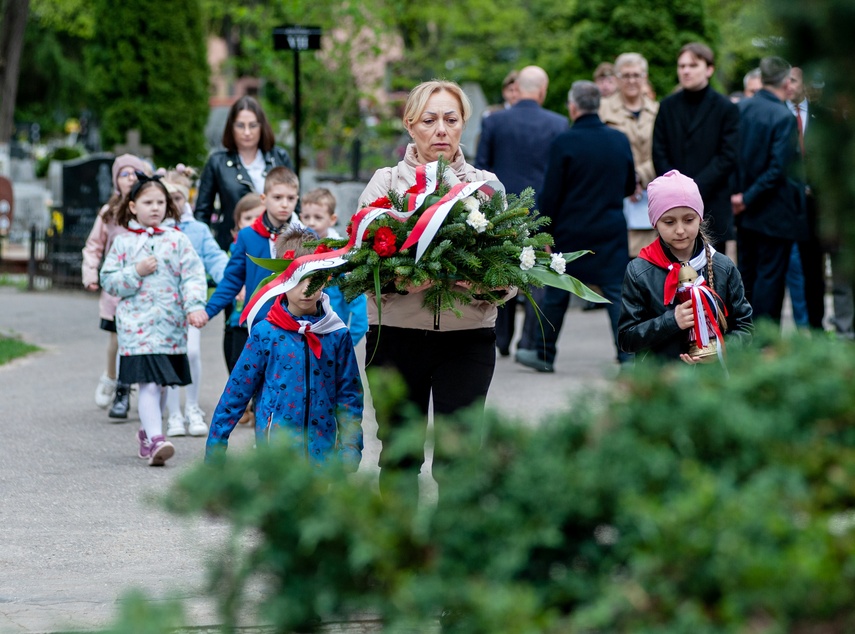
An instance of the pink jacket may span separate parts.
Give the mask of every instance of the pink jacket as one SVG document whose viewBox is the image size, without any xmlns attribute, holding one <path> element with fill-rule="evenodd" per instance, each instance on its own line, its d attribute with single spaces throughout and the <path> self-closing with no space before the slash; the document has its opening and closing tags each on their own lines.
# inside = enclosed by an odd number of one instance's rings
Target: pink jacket
<svg viewBox="0 0 855 634">
<path fill-rule="evenodd" d="M 103 219 L 103 215 L 107 208 L 105 204 L 101 209 L 82 251 L 83 258 L 82 267 L 82 283 L 85 287 L 92 283 L 99 284 L 100 269 L 105 255 L 109 250 L 116 236 L 127 233 L 127 229 L 118 225 L 113 221 L 105 223 Z M 115 319 L 116 309 L 119 301 L 118 297 L 110 295 L 102 289 L 99 301 L 99 317 L 111 321 Z"/>
</svg>

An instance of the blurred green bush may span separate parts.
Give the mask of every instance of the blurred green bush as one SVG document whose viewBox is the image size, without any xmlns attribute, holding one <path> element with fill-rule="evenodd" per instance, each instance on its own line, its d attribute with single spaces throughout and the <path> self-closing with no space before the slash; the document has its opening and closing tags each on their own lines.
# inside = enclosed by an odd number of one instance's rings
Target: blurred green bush
<svg viewBox="0 0 855 634">
<path fill-rule="evenodd" d="M 382 500 L 366 485 L 334 469 L 315 471 L 282 447 L 231 456 L 223 469 L 201 467 L 185 475 L 168 496 L 167 506 L 179 514 L 208 514 L 229 521 L 235 538 L 210 574 L 226 626 L 233 625 L 250 579 L 266 584 L 257 613 L 282 633 L 312 623 L 315 618 L 369 611 L 382 618 L 387 632 L 429 630 L 440 616 L 444 631 L 472 634 L 581 633 L 855 632 L 855 357 L 852 346 L 817 336 L 765 341 L 761 328 L 757 346 L 730 353 L 728 378 L 717 367 L 647 366 L 613 383 L 608 394 L 592 395 L 534 428 L 489 412 L 482 428 L 470 414 L 436 422 L 443 427 L 437 451 L 444 457 L 438 508 L 411 515 L 397 492 L 413 474 L 393 474 Z M 389 449 L 418 453 L 424 433 L 417 419 Z"/>
<path fill-rule="evenodd" d="M 35 171 L 36 178 L 45 178 L 48 173 L 50 162 L 54 160 L 59 161 L 64 161 L 79 158 L 85 154 L 85 150 L 78 146 L 58 146 L 36 162 Z"/>
</svg>

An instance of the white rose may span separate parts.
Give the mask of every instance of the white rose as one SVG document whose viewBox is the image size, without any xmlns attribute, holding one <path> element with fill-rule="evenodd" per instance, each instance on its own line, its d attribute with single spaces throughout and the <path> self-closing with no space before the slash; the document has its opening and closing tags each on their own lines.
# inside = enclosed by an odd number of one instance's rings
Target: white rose
<svg viewBox="0 0 855 634">
<path fill-rule="evenodd" d="M 551 259 L 550 268 L 559 274 L 564 274 L 566 267 L 566 261 L 563 257 L 563 253 L 551 254 Z"/>
<path fill-rule="evenodd" d="M 472 210 L 468 215 L 466 221 L 467 224 L 475 229 L 479 233 L 483 232 L 487 229 L 489 222 L 484 214 L 477 210 Z"/>
<path fill-rule="evenodd" d="M 520 255 L 520 268 L 525 271 L 532 269 L 536 263 L 536 257 L 534 248 L 531 246 L 525 246 Z"/>
</svg>

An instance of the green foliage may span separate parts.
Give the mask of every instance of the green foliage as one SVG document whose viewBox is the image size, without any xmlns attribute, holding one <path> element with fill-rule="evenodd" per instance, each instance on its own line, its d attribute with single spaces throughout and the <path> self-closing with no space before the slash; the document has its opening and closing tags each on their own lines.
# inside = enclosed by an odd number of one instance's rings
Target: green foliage
<svg viewBox="0 0 855 634">
<path fill-rule="evenodd" d="M 208 33 L 222 36 L 233 43 L 235 55 L 229 60 L 228 70 L 239 76 L 252 76 L 264 78 L 261 96 L 267 115 L 273 120 L 292 120 L 294 109 L 294 53 L 287 51 L 273 51 L 272 29 L 276 26 L 290 24 L 320 26 L 323 31 L 323 50 L 300 52 L 301 107 L 303 124 L 302 138 L 309 141 L 308 146 L 320 151 L 335 146 L 347 146 L 362 131 L 359 107 L 361 95 L 354 77 L 354 66 L 372 56 L 380 45 L 380 30 L 373 14 L 375 3 L 350 3 L 308 0 L 290 0 L 275 3 L 261 2 L 224 2 L 220 0 L 201 0 L 206 17 Z"/>
<path fill-rule="evenodd" d="M 103 631 L 103 634 L 158 634 L 171 631 L 178 631 L 185 626 L 186 622 L 182 605 L 177 601 L 153 601 L 142 592 L 138 590 L 130 590 L 119 601 L 119 614 L 111 628 Z"/>
<path fill-rule="evenodd" d="M 208 113 L 208 70 L 205 47 L 205 37 L 199 0 L 177 3 L 159 0 L 144 3 L 116 3 L 99 0 L 94 4 L 95 32 L 92 45 L 87 48 L 88 85 L 92 107 L 101 119 L 103 145 L 108 148 L 124 142 L 127 130 L 137 128 L 143 142 L 154 146 L 154 159 L 160 164 L 171 165 L 178 163 L 202 164 L 206 155 L 203 132 Z"/>
<path fill-rule="evenodd" d="M 22 341 L 19 337 L 15 337 L 0 335 L 0 366 L 17 358 L 22 357 L 40 350 L 40 348 Z"/>
<path fill-rule="evenodd" d="M 83 149 L 77 146 L 58 146 L 42 158 L 37 161 L 35 171 L 36 178 L 46 178 L 49 168 L 50 162 L 54 160 L 61 161 L 71 160 L 83 156 L 85 152 Z"/>
<path fill-rule="evenodd" d="M 82 37 L 57 29 L 34 8 L 32 16 L 27 25 L 21 61 L 20 76 L 16 105 L 15 119 L 20 122 L 34 122 L 39 124 L 42 138 L 52 134 L 62 134 L 67 117 L 76 116 L 86 107 L 85 94 L 85 74 L 83 68 L 83 52 L 86 42 Z"/>
<path fill-rule="evenodd" d="M 485 419 L 470 413 L 437 422 L 440 498 L 436 512 L 409 513 L 400 495 L 412 473 L 392 473 L 381 499 L 356 480 L 348 480 L 335 465 L 319 472 L 279 447 L 232 457 L 220 472 L 201 467 L 184 476 L 168 497 L 169 508 L 182 513 L 207 513 L 228 520 L 234 528 L 233 550 L 212 573 L 226 584 L 221 595 L 236 601 L 250 578 L 267 581 L 260 612 L 281 632 L 320 614 L 342 616 L 354 610 L 378 613 L 390 633 L 409 627 L 422 632 L 442 611 L 444 631 L 477 634 L 615 632 L 638 633 L 823 631 L 826 622 L 845 632 L 855 627 L 855 514 L 855 393 L 850 389 L 855 373 L 851 348 L 835 341 L 797 337 L 757 349 L 732 351 L 729 379 L 715 366 L 647 366 L 622 380 L 609 393 L 578 400 L 571 409 L 533 428 L 488 412 Z M 423 421 L 417 418 L 383 450 L 418 455 L 423 441 Z M 254 539 L 239 540 L 250 529 Z"/>
</svg>

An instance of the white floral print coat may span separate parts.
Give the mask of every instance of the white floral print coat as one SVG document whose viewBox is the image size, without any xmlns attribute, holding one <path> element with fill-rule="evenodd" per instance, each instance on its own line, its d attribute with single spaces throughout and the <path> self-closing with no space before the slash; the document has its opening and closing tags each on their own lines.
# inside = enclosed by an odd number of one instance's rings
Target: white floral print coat
<svg viewBox="0 0 855 634">
<path fill-rule="evenodd" d="M 127 233 L 116 237 L 100 272 L 100 284 L 107 292 L 120 298 L 116 314 L 119 353 L 123 356 L 154 354 L 186 354 L 187 344 L 187 313 L 205 309 L 207 289 L 204 267 L 187 236 L 169 226 L 160 233 L 147 234 Z M 152 254 L 156 256 L 158 264 L 156 272 L 142 278 L 136 271 L 136 263 Z"/>
</svg>

